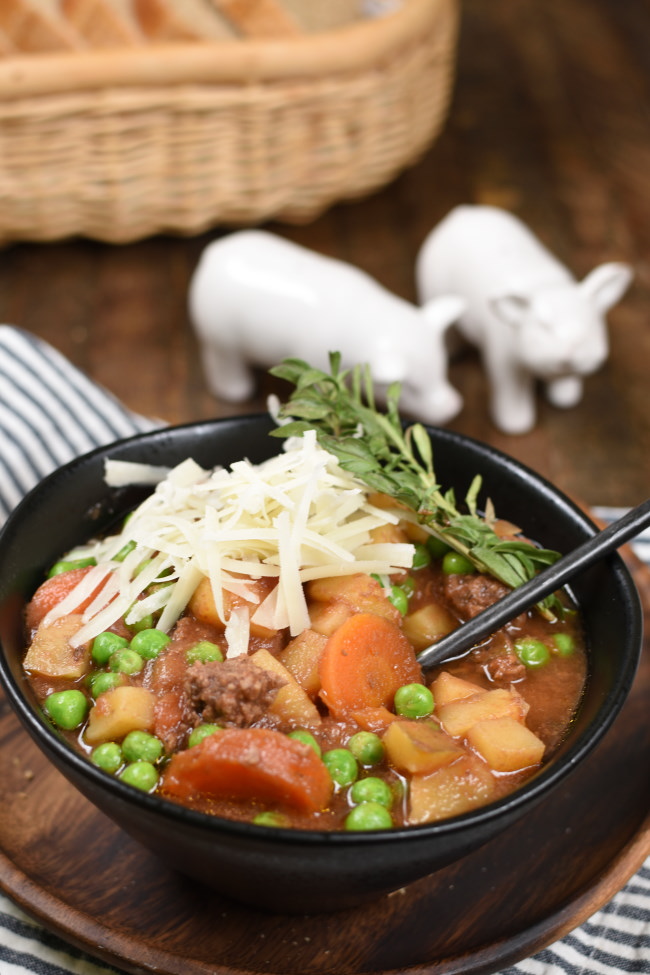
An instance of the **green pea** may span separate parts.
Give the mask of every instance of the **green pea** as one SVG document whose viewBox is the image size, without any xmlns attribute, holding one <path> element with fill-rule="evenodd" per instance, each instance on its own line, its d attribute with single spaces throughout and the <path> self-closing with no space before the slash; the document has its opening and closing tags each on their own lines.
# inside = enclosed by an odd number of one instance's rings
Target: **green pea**
<svg viewBox="0 0 650 975">
<path fill-rule="evenodd" d="M 356 804 L 371 802 L 377 803 L 390 809 L 394 799 L 393 792 L 386 781 L 378 777 L 373 776 L 369 776 L 365 778 L 357 780 L 351 787 L 349 795 L 352 802 Z"/>
<path fill-rule="evenodd" d="M 453 551 L 449 551 L 444 556 L 442 562 L 442 572 L 448 575 L 459 574 L 470 574 L 475 571 L 474 567 L 470 560 L 460 553 Z"/>
<path fill-rule="evenodd" d="M 565 633 L 559 633 L 554 636 L 553 641 L 556 649 L 559 656 L 569 656 L 575 651 L 575 641 L 571 634 Z"/>
<path fill-rule="evenodd" d="M 385 752 L 383 743 L 381 739 L 377 734 L 367 731 L 359 731 L 353 735 L 347 742 L 347 746 L 353 755 L 362 766 L 369 767 L 378 764 L 383 760 Z"/>
<path fill-rule="evenodd" d="M 95 699 L 104 693 L 115 688 L 124 682 L 124 675 L 120 673 L 101 671 L 91 675 L 89 682 L 91 693 Z"/>
<path fill-rule="evenodd" d="M 51 578 L 59 574 L 75 569 L 96 565 L 97 563 L 95 557 L 89 557 L 72 560 L 61 560 L 55 563 L 48 572 L 48 578 Z"/>
<path fill-rule="evenodd" d="M 131 648 L 127 647 L 117 651 L 110 656 L 108 664 L 111 671 L 126 674 L 133 674 L 138 673 L 143 669 L 144 663 L 142 656 Z"/>
<path fill-rule="evenodd" d="M 421 718 L 430 715 L 434 708 L 434 701 L 432 693 L 425 685 L 418 683 L 412 683 L 401 687 L 396 692 L 394 698 L 395 712 L 403 717 L 412 718 Z"/>
<path fill-rule="evenodd" d="M 116 742 L 106 742 L 96 747 L 91 753 L 91 760 L 96 766 L 109 773 L 114 774 L 120 768 L 123 763 L 121 748 Z"/>
<path fill-rule="evenodd" d="M 141 730 L 133 730 L 126 735 L 122 743 L 122 751 L 125 759 L 129 762 L 135 762 L 142 761 L 150 763 L 156 762 L 161 756 L 163 752 L 163 744 L 157 737 Z"/>
<path fill-rule="evenodd" d="M 400 586 L 406 594 L 408 599 L 410 599 L 414 593 L 416 588 L 415 581 L 412 576 L 407 576 L 401 581 Z"/>
<path fill-rule="evenodd" d="M 531 638 L 522 638 L 515 641 L 514 646 L 515 653 L 523 664 L 528 668 L 535 669 L 546 665 L 550 659 L 550 651 L 546 644 L 539 640 Z"/>
<path fill-rule="evenodd" d="M 431 553 L 425 544 L 417 542 L 414 547 L 414 555 L 412 564 L 412 568 L 415 570 L 421 569 L 429 565 L 431 561 Z"/>
<path fill-rule="evenodd" d="M 279 812 L 271 811 L 266 811 L 257 814 L 252 821 L 253 824 L 258 825 L 277 828 L 288 827 L 290 824 L 289 818 Z"/>
<path fill-rule="evenodd" d="M 391 815 L 386 807 L 376 802 L 362 802 L 348 813 L 344 822 L 344 828 L 348 831 L 370 831 L 391 828 L 393 824 Z"/>
<path fill-rule="evenodd" d="M 200 662 L 204 663 L 217 661 L 222 662 L 224 658 L 221 648 L 217 644 L 204 639 L 186 651 L 186 659 L 188 663 Z"/>
<path fill-rule="evenodd" d="M 123 562 L 129 553 L 134 550 L 136 546 L 136 541 L 130 540 L 113 556 L 113 560 L 119 562 Z"/>
<path fill-rule="evenodd" d="M 170 639 L 168 635 L 162 631 L 155 628 L 148 628 L 141 630 L 134 635 L 130 642 L 130 648 L 137 653 L 143 658 L 148 660 L 153 659 L 170 643 Z"/>
<path fill-rule="evenodd" d="M 434 536 L 429 536 L 426 543 L 426 546 L 432 559 L 440 559 L 444 557 L 444 555 L 450 551 L 450 546 L 441 539 Z"/>
<path fill-rule="evenodd" d="M 192 747 L 198 744 L 206 738 L 220 730 L 221 730 L 221 726 L 211 723 L 204 723 L 193 729 L 188 738 L 188 747 Z"/>
<path fill-rule="evenodd" d="M 355 781 L 358 775 L 358 764 L 353 754 L 348 750 L 344 748 L 336 748 L 328 751 L 323 754 L 322 759 L 327 768 L 334 783 L 341 787 L 347 787 Z"/>
<path fill-rule="evenodd" d="M 153 614 L 150 613 L 133 623 L 127 623 L 128 628 L 134 633 L 138 633 L 141 631 L 154 628 L 154 619 Z M 124 615 L 128 617 L 128 612 Z"/>
<path fill-rule="evenodd" d="M 92 659 L 101 666 L 106 665 L 113 653 L 128 646 L 128 640 L 111 631 L 106 631 L 97 635 L 94 639 L 92 644 L 91 653 Z"/>
<path fill-rule="evenodd" d="M 158 773 L 154 765 L 146 761 L 136 761 L 126 766 L 119 776 L 122 781 L 143 791 L 150 792 L 155 788 L 158 783 Z"/>
<path fill-rule="evenodd" d="M 56 725 L 65 730 L 73 730 L 83 723 L 90 704 L 83 692 L 75 689 L 70 689 L 51 693 L 46 699 L 44 703 L 45 710 Z"/>
<path fill-rule="evenodd" d="M 406 614 L 408 610 L 408 596 L 404 589 L 396 585 L 392 585 L 388 597 L 389 600 L 402 615 Z"/>
<path fill-rule="evenodd" d="M 288 733 L 288 737 L 294 740 L 297 740 L 311 747 L 320 758 L 321 754 L 321 747 L 313 735 L 305 729 L 296 729 Z"/>
</svg>

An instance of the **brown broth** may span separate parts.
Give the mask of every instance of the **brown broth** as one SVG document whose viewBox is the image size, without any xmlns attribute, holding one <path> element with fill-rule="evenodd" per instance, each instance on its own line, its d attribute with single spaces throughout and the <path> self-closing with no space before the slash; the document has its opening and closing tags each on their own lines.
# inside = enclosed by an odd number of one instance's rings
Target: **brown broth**
<svg viewBox="0 0 650 975">
<path fill-rule="evenodd" d="M 548 761 L 568 731 L 581 697 L 587 673 L 587 657 L 579 615 L 573 608 L 564 622 L 549 622 L 534 610 L 520 616 L 467 655 L 427 674 L 423 679 L 429 686 L 442 669 L 484 689 L 515 688 L 528 707 L 526 726 L 546 744 L 544 761 Z M 185 651 L 199 640 L 210 640 L 225 648 L 224 633 L 186 613 L 173 632 L 171 644 L 153 661 L 147 661 L 142 672 L 124 678 L 126 684 L 144 686 L 156 694 L 156 731 L 164 729 L 168 741 L 175 741 L 177 749 L 185 750 L 192 721 L 188 721 L 184 693 Z M 482 580 L 474 575 L 451 581 L 443 575 L 439 562 L 411 574 L 416 586 L 410 600 L 409 613 L 433 603 L 444 606 L 460 625 L 463 617 L 458 608 L 470 591 L 469 606 L 478 611 L 477 593 L 483 599 Z M 299 829 L 341 829 L 350 807 L 347 789 L 337 787 L 327 808 L 308 816 L 286 807 L 282 810 L 288 824 Z M 565 657 L 553 652 L 547 665 L 534 669 L 523 667 L 514 654 L 513 643 L 521 636 L 532 637 L 552 646 L 557 631 L 571 635 L 575 650 Z M 181 801 L 186 805 L 209 814 L 247 821 L 268 807 L 264 803 L 196 794 Z M 394 826 L 408 824 L 408 777 L 385 761 L 360 773 L 381 777 L 389 783 L 396 797 L 392 810 Z M 328 715 L 321 700 L 314 698 L 323 718 L 319 729 L 311 729 L 323 751 L 345 746 L 351 735 L 360 728 L 351 717 L 339 721 Z M 86 680 L 52 679 L 33 673 L 27 675 L 41 703 L 53 691 L 76 687 L 89 694 Z M 492 799 L 508 793 L 536 771 L 537 767 L 507 773 L 495 772 Z M 252 637 L 249 654 L 262 647 L 276 656 L 289 641 L 286 632 L 267 639 Z M 255 726 L 286 732 L 295 727 L 268 712 L 255 722 Z M 91 751 L 82 728 L 64 733 L 71 746 L 89 756 Z M 170 759 L 169 749 L 160 767 Z M 124 634 L 123 624 L 114 628 Z M 460 743 L 471 753 L 466 741 Z M 164 785 L 158 789 L 164 795 Z"/>
</svg>

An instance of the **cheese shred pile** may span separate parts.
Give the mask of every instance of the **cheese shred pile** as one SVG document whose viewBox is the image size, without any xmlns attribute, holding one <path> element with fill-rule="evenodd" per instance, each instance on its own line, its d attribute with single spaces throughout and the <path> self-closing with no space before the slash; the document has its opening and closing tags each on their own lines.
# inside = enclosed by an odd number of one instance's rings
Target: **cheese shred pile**
<svg viewBox="0 0 650 975">
<path fill-rule="evenodd" d="M 288 629 L 293 637 L 311 625 L 302 584 L 314 579 L 364 572 L 385 576 L 411 567 L 414 549 L 410 543 L 373 543 L 372 530 L 399 522 L 397 513 L 371 505 L 366 487 L 339 467 L 337 460 L 317 443 L 315 431 L 287 440 L 283 452 L 258 465 L 245 460 L 209 472 L 189 458 L 170 470 L 107 460 L 105 474 L 108 485 L 159 480 L 152 493 L 127 519 L 121 532 L 70 552 L 67 558 L 94 557 L 97 563 L 44 620 L 47 625 L 92 598 L 83 615 L 83 623 L 71 642 L 78 647 L 123 618 L 132 625 L 152 613 L 160 614 L 156 627 L 167 632 L 179 618 L 203 577 L 209 578 L 219 617 L 226 623 L 226 636 L 232 656 L 247 650 L 250 621 L 272 629 Z M 224 610 L 224 590 L 253 603 L 252 615 L 238 607 L 227 619 Z M 269 577 L 276 582 L 263 602 L 252 592 L 248 580 Z"/>
</svg>

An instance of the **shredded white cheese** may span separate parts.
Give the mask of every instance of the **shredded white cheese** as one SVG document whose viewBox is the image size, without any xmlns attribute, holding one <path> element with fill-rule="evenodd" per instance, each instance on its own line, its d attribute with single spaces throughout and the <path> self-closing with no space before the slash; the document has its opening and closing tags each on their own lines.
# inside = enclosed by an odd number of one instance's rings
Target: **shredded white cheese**
<svg viewBox="0 0 650 975">
<path fill-rule="evenodd" d="M 73 639 L 76 646 L 92 638 L 124 616 L 132 623 L 154 610 L 162 612 L 157 626 L 167 632 L 182 613 L 203 576 L 210 579 L 218 612 L 224 620 L 224 590 L 256 601 L 244 577 L 277 579 L 277 584 L 253 613 L 253 621 L 269 628 L 288 628 L 293 637 L 310 625 L 303 584 L 311 579 L 364 572 L 386 576 L 412 566 L 413 545 L 401 543 L 373 543 L 372 529 L 398 522 L 398 513 L 372 506 L 365 486 L 340 468 L 335 457 L 320 447 L 313 431 L 287 441 L 283 452 L 256 466 L 245 459 L 225 469 L 204 470 L 191 459 L 166 472 L 159 470 L 155 490 L 128 518 L 121 533 L 87 546 L 99 563 L 48 616 L 48 623 L 67 613 L 100 588 L 83 614 L 84 624 Z M 237 618 L 227 621 L 226 635 L 232 656 L 239 652 L 248 636 L 250 620 L 242 620 L 239 609 Z M 106 472 L 112 483 L 125 483 L 126 467 L 115 468 L 108 463 Z M 132 465 L 135 481 L 143 477 L 142 465 Z M 123 548 L 129 544 L 131 548 L 124 558 Z"/>
<path fill-rule="evenodd" d="M 145 464 L 107 459 L 104 464 L 104 478 L 107 484 L 112 487 L 119 487 L 131 484 L 158 484 L 169 472 L 169 468 Z"/>
</svg>

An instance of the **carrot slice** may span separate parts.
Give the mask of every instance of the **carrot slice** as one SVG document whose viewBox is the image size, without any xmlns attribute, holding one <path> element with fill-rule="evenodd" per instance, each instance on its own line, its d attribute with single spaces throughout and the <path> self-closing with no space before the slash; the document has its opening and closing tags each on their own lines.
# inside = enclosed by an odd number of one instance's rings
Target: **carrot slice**
<svg viewBox="0 0 650 975">
<path fill-rule="evenodd" d="M 66 597 L 91 569 L 93 566 L 85 566 L 60 573 L 46 580 L 36 591 L 26 609 L 26 625 L 29 631 L 35 630 L 48 612 L 56 606 Z M 103 581 L 97 587 L 92 594 L 77 607 L 69 612 L 73 613 L 81 613 L 91 602 L 95 597 L 103 584 Z"/>
<path fill-rule="evenodd" d="M 352 711 L 350 715 L 359 726 L 364 730 L 379 733 L 383 733 L 393 721 L 400 720 L 400 717 L 383 706 L 378 707 L 367 707 Z"/>
<path fill-rule="evenodd" d="M 211 735 L 198 744 L 173 756 L 163 776 L 162 792 L 185 800 L 198 794 L 215 798 L 229 798 L 237 800 L 250 800 L 290 807 L 310 814 L 326 807 L 332 792 L 332 780 L 324 764 L 311 747 L 273 730 L 228 728 Z"/>
<path fill-rule="evenodd" d="M 395 691 L 404 684 L 421 681 L 422 675 L 412 646 L 398 626 L 386 619 L 369 613 L 361 613 L 348 618 L 330 637 L 321 656 L 319 668 L 321 684 L 320 696 L 328 708 L 336 717 L 361 711 L 367 708 L 392 707 Z"/>
</svg>

